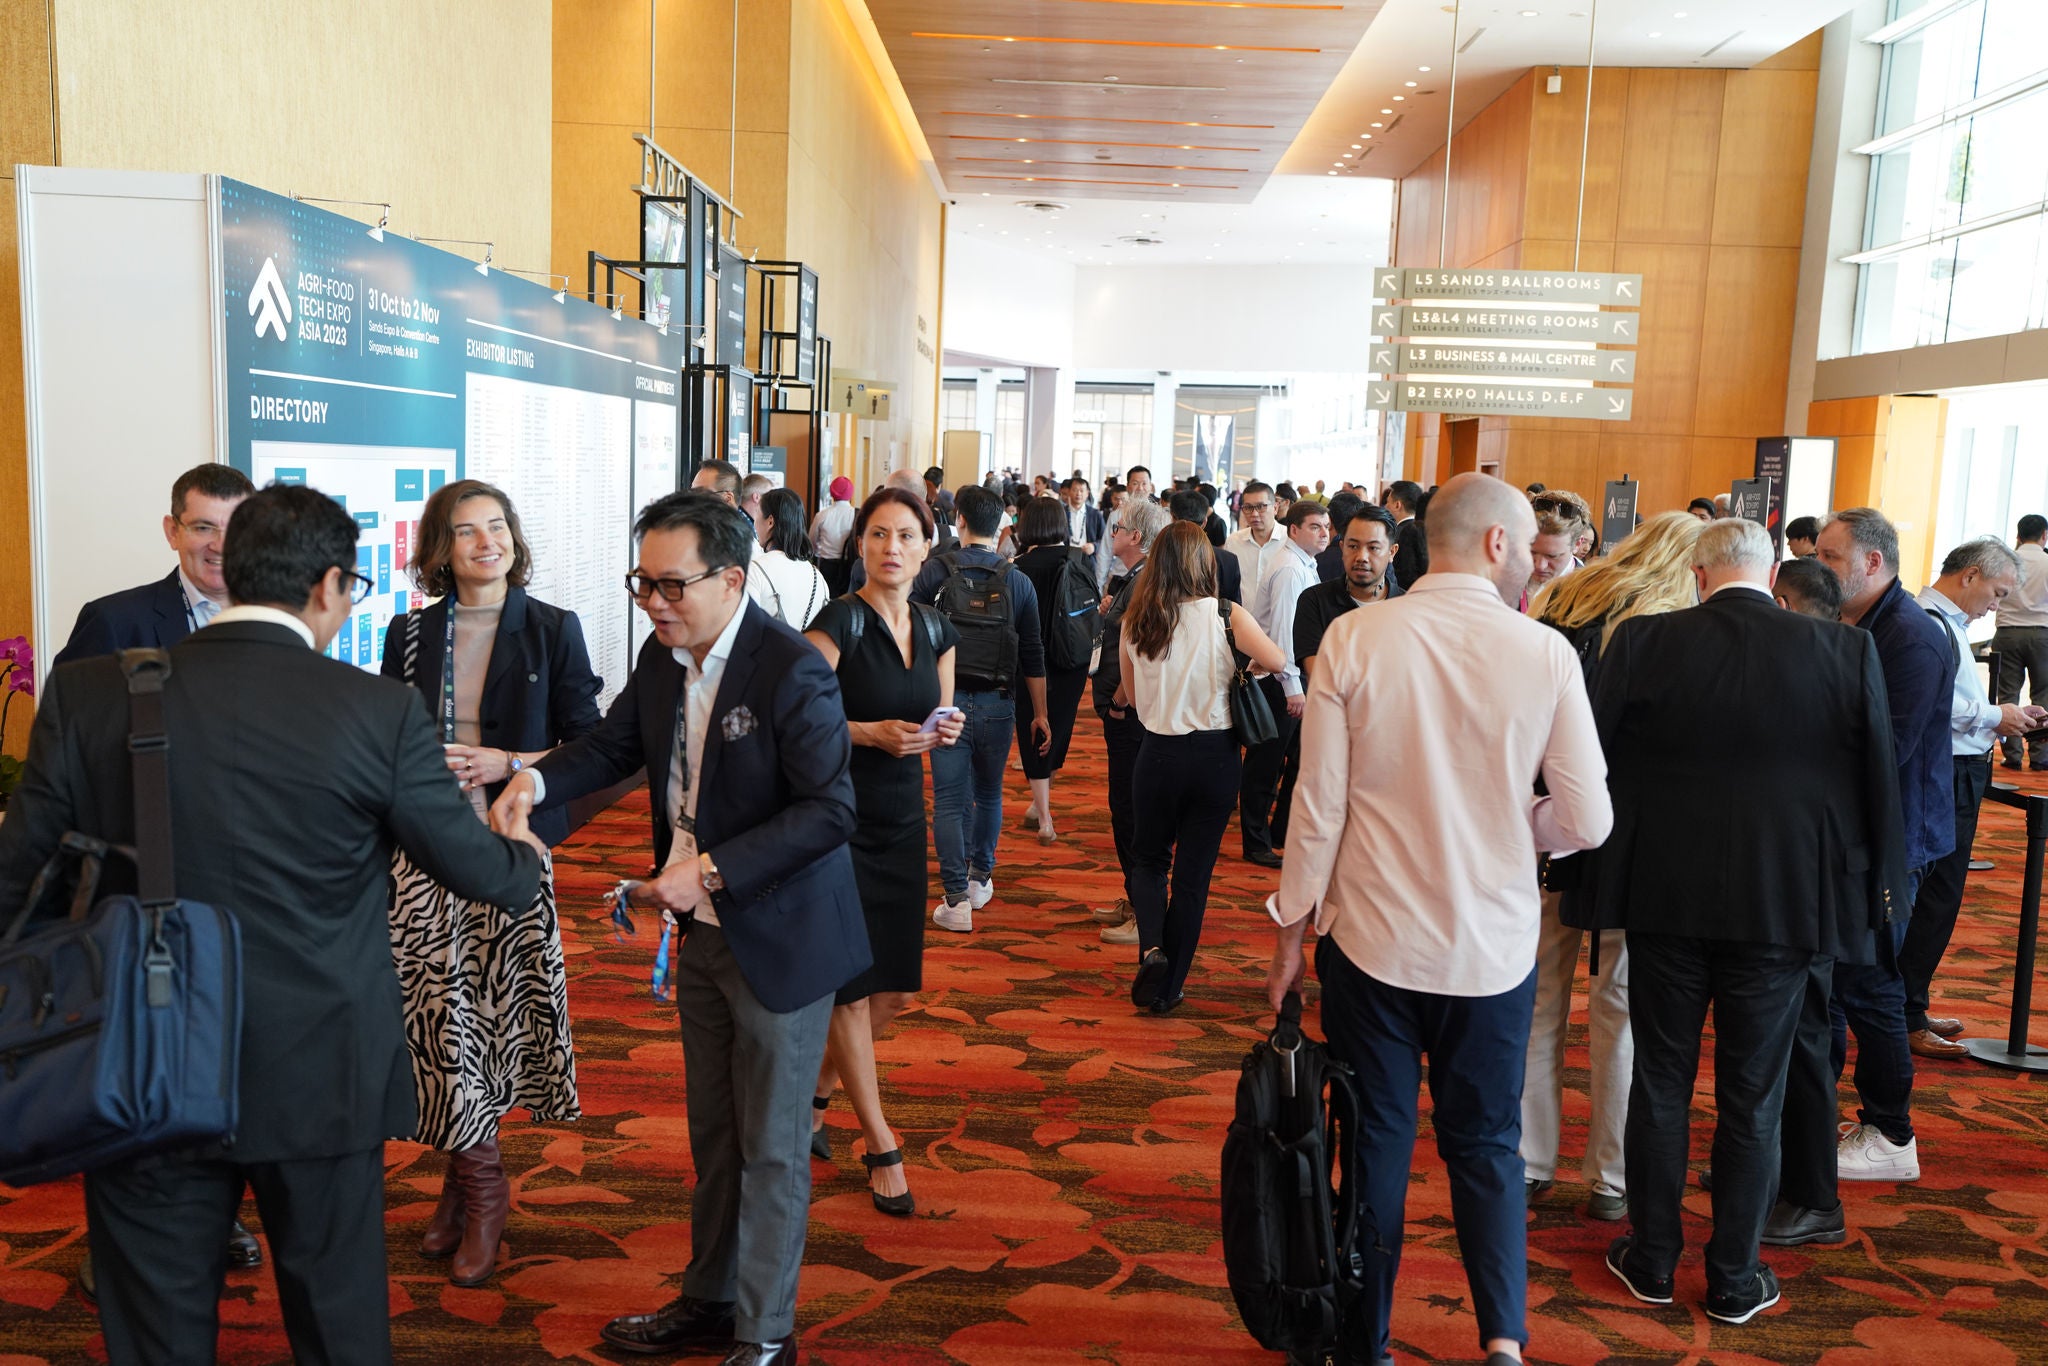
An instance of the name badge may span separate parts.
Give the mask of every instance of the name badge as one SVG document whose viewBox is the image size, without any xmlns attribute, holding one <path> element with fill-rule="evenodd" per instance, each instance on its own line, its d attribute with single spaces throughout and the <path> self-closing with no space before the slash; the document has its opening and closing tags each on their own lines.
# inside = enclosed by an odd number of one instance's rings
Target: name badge
<svg viewBox="0 0 2048 1366">
<path fill-rule="evenodd" d="M 684 815 L 678 818 L 673 846 L 669 862 L 673 864 L 698 858 L 698 850 L 695 834 L 695 819 Z"/>
</svg>

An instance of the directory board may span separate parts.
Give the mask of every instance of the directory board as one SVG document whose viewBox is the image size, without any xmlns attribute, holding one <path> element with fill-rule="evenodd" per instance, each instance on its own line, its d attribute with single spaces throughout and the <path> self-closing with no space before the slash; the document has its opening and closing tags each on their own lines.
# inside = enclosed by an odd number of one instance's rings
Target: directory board
<svg viewBox="0 0 2048 1366">
<path fill-rule="evenodd" d="M 549 289 L 389 232 L 377 241 L 360 222 L 223 177 L 219 203 L 227 459 L 261 483 L 280 477 L 335 493 L 357 519 L 378 587 L 334 645 L 334 654 L 368 670 L 380 666 L 384 625 L 417 600 L 405 575 L 424 498 L 449 478 L 479 477 L 501 487 L 516 505 L 534 554 L 533 596 L 578 613 L 607 704 L 630 668 L 631 605 L 620 583 L 632 560 L 630 526 L 639 493 L 672 486 L 684 337 L 573 298 L 558 303 Z"/>
</svg>

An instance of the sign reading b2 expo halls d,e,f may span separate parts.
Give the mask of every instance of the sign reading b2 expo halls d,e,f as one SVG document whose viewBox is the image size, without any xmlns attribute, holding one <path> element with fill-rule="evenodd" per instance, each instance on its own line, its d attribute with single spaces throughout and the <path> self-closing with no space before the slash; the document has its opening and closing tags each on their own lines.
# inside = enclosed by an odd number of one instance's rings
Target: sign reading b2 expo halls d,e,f
<svg viewBox="0 0 2048 1366">
<path fill-rule="evenodd" d="M 631 562 L 630 521 L 636 506 L 675 488 L 682 338 L 541 287 L 394 234 L 375 240 L 361 222 L 224 178 L 219 183 L 229 460 L 261 485 L 275 480 L 309 484 L 339 499 L 360 525 L 358 567 L 375 589 L 339 634 L 330 653 L 361 668 L 379 668 L 387 621 L 423 600 L 406 577 L 425 499 L 450 479 L 478 478 L 500 487 L 514 503 L 533 554 L 532 595 L 578 614 L 608 704 L 629 669 L 629 601 L 619 585 Z"/>
</svg>

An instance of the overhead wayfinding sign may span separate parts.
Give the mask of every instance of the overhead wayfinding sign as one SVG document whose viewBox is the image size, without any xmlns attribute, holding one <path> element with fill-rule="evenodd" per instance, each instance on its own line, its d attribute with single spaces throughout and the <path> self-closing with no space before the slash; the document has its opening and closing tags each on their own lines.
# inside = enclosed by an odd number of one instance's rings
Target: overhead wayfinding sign
<svg viewBox="0 0 2048 1366">
<path fill-rule="evenodd" d="M 1639 307 L 1643 283 L 1640 275 L 1568 271 L 1410 268 L 1388 268 L 1374 271 L 1374 297 L 1390 300 L 1453 300 L 1479 302 L 1568 303 Z"/>
<path fill-rule="evenodd" d="M 1426 337 L 1550 340 L 1634 344 L 1637 340 L 1638 314 L 1531 307 L 1487 305 L 1426 305 L 1403 307 L 1376 305 L 1373 310 L 1373 335 L 1388 337 Z"/>
<path fill-rule="evenodd" d="M 1511 382 L 1450 382 L 1410 379 L 1369 383 L 1368 406 L 1384 411 L 1452 413 L 1485 416 L 1525 416 L 1628 421 L 1632 412 L 1632 390 Z"/>
<path fill-rule="evenodd" d="M 1371 309 L 1371 372 L 1386 381 L 1369 387 L 1370 405 L 1384 410 L 1629 421 L 1633 396 L 1625 386 L 1634 381 L 1635 352 L 1606 349 L 1612 346 L 1635 347 L 1640 340 L 1641 276 L 1570 271 L 1389 268 L 1374 271 L 1376 302 Z"/>
<path fill-rule="evenodd" d="M 1374 343 L 1371 348 L 1371 373 L 1387 377 L 1404 376 L 1516 377 L 1628 383 L 1635 377 L 1635 352 L 1573 349 L 1532 344 L 1471 345 L 1434 343 L 1418 344 Z"/>
</svg>

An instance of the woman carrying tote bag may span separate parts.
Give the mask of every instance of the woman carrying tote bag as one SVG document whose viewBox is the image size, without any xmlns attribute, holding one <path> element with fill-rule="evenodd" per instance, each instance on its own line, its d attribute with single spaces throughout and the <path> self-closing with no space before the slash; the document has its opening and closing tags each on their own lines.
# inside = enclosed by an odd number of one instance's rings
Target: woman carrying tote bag
<svg viewBox="0 0 2048 1366">
<path fill-rule="evenodd" d="M 440 1200 L 420 1246 L 422 1256 L 453 1259 L 449 1279 L 459 1285 L 479 1285 L 492 1274 L 511 1198 L 498 1147 L 498 1121 L 513 1108 L 527 1109 L 537 1121 L 579 1118 L 561 941 L 549 868 L 531 907 L 499 908 L 470 902 L 439 886 L 401 855 L 394 860 L 391 929 L 419 1111 L 417 1139 L 450 1154 Z M 482 481 L 460 480 L 438 489 L 422 511 L 410 573 L 419 590 L 442 600 L 391 621 L 381 671 L 418 689 L 443 738 L 446 764 L 482 820 L 508 776 L 598 724 L 600 681 L 592 672 L 578 618 L 526 594 L 532 557 L 509 497 Z M 569 834 L 566 811 L 535 813 L 531 829 L 551 846 Z"/>
<path fill-rule="evenodd" d="M 1239 743 L 1233 732 L 1232 692 L 1238 669 L 1233 651 L 1241 651 L 1257 670 L 1278 674 L 1288 662 L 1246 608 L 1217 599 L 1215 555 L 1201 527 L 1177 521 L 1159 533 L 1137 579 L 1121 623 L 1120 655 L 1123 680 L 1113 700 L 1118 707 L 1134 705 L 1145 733 L 1133 773 L 1133 862 L 1128 883 L 1139 932 L 1140 964 L 1132 989 L 1132 1004 L 1161 1015 L 1179 1007 L 1201 929 L 1214 865 L 1237 798 L 1240 775 Z"/>
</svg>

